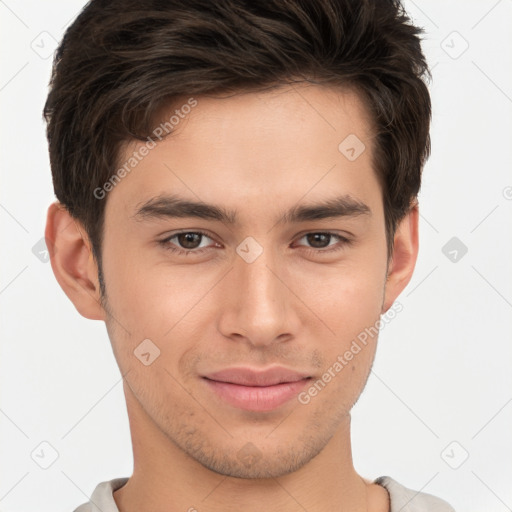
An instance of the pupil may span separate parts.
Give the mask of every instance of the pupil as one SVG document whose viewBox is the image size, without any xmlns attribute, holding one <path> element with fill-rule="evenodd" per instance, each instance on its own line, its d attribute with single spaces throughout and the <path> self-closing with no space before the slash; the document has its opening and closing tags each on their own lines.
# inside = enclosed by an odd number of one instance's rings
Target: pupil
<svg viewBox="0 0 512 512">
<path fill-rule="evenodd" d="M 330 235 L 322 233 L 315 233 L 307 235 L 308 239 L 308 243 L 309 243 L 314 247 L 318 248 L 319 247 L 325 247 L 329 244 Z M 318 243 L 320 241 L 320 245 L 314 245 Z M 327 243 L 323 244 L 322 245 L 322 241 Z"/>
<path fill-rule="evenodd" d="M 201 236 L 200 234 L 194 233 L 183 233 L 179 235 L 178 234 L 180 245 L 181 245 L 185 248 L 190 249 L 196 248 L 195 242 L 198 242 Z"/>
</svg>

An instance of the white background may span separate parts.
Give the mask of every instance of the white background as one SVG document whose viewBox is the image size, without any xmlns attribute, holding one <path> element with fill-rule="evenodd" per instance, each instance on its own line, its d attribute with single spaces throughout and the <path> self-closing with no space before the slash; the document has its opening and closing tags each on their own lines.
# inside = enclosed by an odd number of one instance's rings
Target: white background
<svg viewBox="0 0 512 512">
<path fill-rule="evenodd" d="M 420 199 L 421 215 L 420 255 L 413 280 L 399 299 L 405 309 L 382 332 L 374 368 L 366 389 L 353 411 L 353 453 L 357 471 L 368 479 L 387 474 L 408 487 L 443 497 L 459 511 L 512 511 L 512 313 L 512 0 L 452 1 L 418 0 L 404 3 L 414 22 L 426 30 L 424 46 L 433 74 L 431 89 L 433 104 L 432 155 L 426 167 Z M 2 49 L 0 83 L 1 129 L 0 219 L 2 230 L 0 277 L 1 348 L 0 425 L 0 511 L 70 511 L 87 500 L 98 482 L 132 474 L 131 444 L 120 376 L 103 323 L 82 319 L 57 284 L 49 263 L 40 261 L 31 250 L 43 237 L 46 209 L 54 198 L 42 114 L 51 66 L 51 51 L 85 2 L 68 1 L 0 0 L 0 42 Z M 455 236 L 469 249 L 454 263 L 441 250 Z M 47 469 L 42 469 L 31 455 L 35 451 L 51 458 L 51 449 L 41 442 L 48 442 L 58 453 L 58 459 Z"/>
</svg>

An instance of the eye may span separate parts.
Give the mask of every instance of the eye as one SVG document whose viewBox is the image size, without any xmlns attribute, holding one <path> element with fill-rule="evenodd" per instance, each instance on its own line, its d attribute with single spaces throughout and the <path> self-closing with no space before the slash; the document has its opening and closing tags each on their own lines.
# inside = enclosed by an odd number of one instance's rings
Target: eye
<svg viewBox="0 0 512 512">
<path fill-rule="evenodd" d="M 159 241 L 159 244 L 167 250 L 181 254 L 187 255 L 192 253 L 196 254 L 201 253 L 209 246 L 202 244 L 205 238 L 209 240 L 213 240 L 204 232 L 200 231 L 184 231 L 182 232 L 176 233 L 164 239 Z"/>
<path fill-rule="evenodd" d="M 299 241 L 305 239 L 311 246 L 307 249 L 314 253 L 329 253 L 343 249 L 345 245 L 349 245 L 353 242 L 347 238 L 335 233 L 329 232 L 312 232 L 306 234 L 299 239 Z M 333 241 L 338 243 L 332 244 Z M 330 247 L 329 249 L 325 249 L 326 247 Z"/>
<path fill-rule="evenodd" d="M 213 247 L 207 243 L 208 240 L 219 246 L 208 234 L 202 231 L 183 231 L 174 234 L 158 242 L 164 249 L 170 251 L 179 255 L 200 254 Z M 305 239 L 310 246 L 304 248 L 309 252 L 316 254 L 330 253 L 341 250 L 346 246 L 352 244 L 351 240 L 338 234 L 330 232 L 310 232 L 302 236 L 299 241 Z"/>
</svg>

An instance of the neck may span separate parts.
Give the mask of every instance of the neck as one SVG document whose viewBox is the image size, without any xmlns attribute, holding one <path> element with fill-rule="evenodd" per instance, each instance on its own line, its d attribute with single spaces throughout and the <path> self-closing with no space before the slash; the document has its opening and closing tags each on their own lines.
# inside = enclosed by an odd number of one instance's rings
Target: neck
<svg viewBox="0 0 512 512">
<path fill-rule="evenodd" d="M 205 467 L 176 446 L 154 423 L 131 393 L 129 387 L 125 387 L 134 455 L 134 473 L 125 485 L 113 494 L 120 512 L 133 512 L 143 510 L 165 510 L 169 512 L 193 511 L 224 512 L 242 509 L 246 512 L 267 511 L 291 512 L 300 509 L 315 512 L 329 510 L 360 512 L 368 510 L 368 502 L 375 503 L 376 494 L 371 482 L 363 480 L 355 471 L 353 466 L 350 439 L 350 416 L 346 417 L 335 434 L 320 453 L 297 471 L 274 478 L 247 479 L 237 478 L 216 473 Z M 381 487 L 379 493 L 388 494 Z"/>
</svg>

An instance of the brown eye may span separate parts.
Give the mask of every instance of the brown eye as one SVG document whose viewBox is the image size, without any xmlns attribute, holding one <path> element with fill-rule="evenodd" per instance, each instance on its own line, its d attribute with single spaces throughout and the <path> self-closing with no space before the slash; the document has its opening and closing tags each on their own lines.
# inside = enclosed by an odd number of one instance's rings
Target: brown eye
<svg viewBox="0 0 512 512">
<path fill-rule="evenodd" d="M 311 233 L 306 236 L 307 240 L 311 247 L 316 248 L 323 248 L 329 246 L 329 243 L 333 235 L 326 233 Z"/>
<path fill-rule="evenodd" d="M 346 246 L 350 246 L 352 244 L 352 240 L 333 232 L 311 232 L 302 236 L 299 240 L 305 240 L 306 244 L 298 244 L 309 253 L 315 255 L 321 255 L 328 254 L 343 250 Z"/>
<path fill-rule="evenodd" d="M 183 231 L 170 236 L 158 242 L 165 249 L 180 255 L 189 255 L 198 254 L 208 250 L 208 249 L 212 248 L 212 242 L 215 243 L 209 235 L 200 231 Z"/>
<path fill-rule="evenodd" d="M 203 235 L 196 233 L 191 232 L 189 233 L 182 233 L 176 236 L 177 239 L 181 247 L 185 249 L 195 249 L 200 245 L 201 239 Z"/>
</svg>

